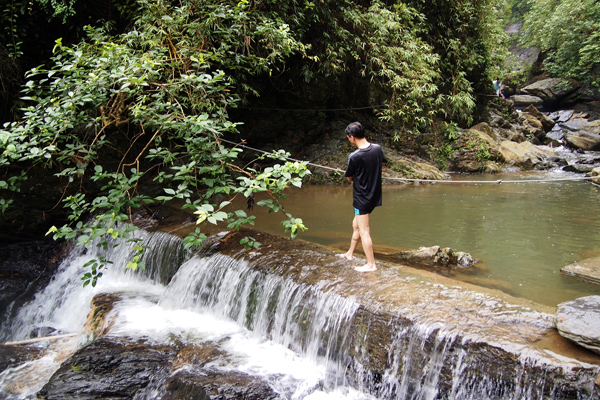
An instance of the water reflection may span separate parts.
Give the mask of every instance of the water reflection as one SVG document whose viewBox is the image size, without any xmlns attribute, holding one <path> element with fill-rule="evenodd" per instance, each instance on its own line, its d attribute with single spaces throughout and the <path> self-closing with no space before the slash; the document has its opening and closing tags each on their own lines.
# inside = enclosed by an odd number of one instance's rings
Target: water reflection
<svg viewBox="0 0 600 400">
<path fill-rule="evenodd" d="M 556 182 L 512 183 L 465 183 L 413 185 L 388 185 L 384 187 L 384 205 L 375 210 L 371 219 L 371 233 L 376 247 L 389 247 L 401 250 L 436 245 L 470 253 L 489 267 L 475 276 L 454 275 L 454 278 L 498 288 L 514 295 L 552 306 L 564 301 L 591 294 L 600 294 L 600 287 L 560 274 L 560 268 L 583 259 L 600 255 L 600 188 L 586 181 L 562 181 Z M 309 230 L 299 236 L 303 239 L 342 249 L 347 248 L 350 240 L 352 213 L 351 201 L 352 190 L 349 185 L 337 186 L 306 186 L 299 190 L 293 190 L 284 204 L 293 215 L 303 219 Z M 458 175 L 453 177 L 453 181 L 541 179 L 562 179 L 573 175 L 563 172 L 532 172 L 526 173 L 495 175 Z M 258 207 L 253 211 L 259 217 L 255 228 L 281 234 L 282 215 L 267 215 L 267 211 Z"/>
</svg>

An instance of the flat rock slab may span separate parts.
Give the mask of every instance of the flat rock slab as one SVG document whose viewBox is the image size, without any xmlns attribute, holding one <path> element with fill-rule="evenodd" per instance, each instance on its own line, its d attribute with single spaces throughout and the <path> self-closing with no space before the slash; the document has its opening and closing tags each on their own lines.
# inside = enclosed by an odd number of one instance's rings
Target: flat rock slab
<svg viewBox="0 0 600 400">
<path fill-rule="evenodd" d="M 415 269 L 402 265 L 380 261 L 378 272 L 367 274 L 358 273 L 352 268 L 364 261 L 346 262 L 322 246 L 300 240 L 291 240 L 256 231 L 231 233 L 220 240 L 218 251 L 223 254 L 248 260 L 252 267 L 280 275 L 304 285 L 317 286 L 357 300 L 365 307 L 387 312 L 413 322 L 436 325 L 474 340 L 510 350 L 518 348 L 532 357 L 534 353 L 541 359 L 553 359 L 558 354 L 561 362 L 576 355 L 551 344 L 548 335 L 555 331 L 554 318 L 556 308 L 544 306 L 521 298 L 515 298 L 498 291 L 455 281 L 430 272 Z M 239 239 L 249 233 L 263 244 L 249 253 L 240 248 Z M 585 357 L 581 360 L 599 366 L 600 360 L 595 356 L 591 358 Z M 539 343 L 544 343 L 544 350 L 539 347 Z"/>
<path fill-rule="evenodd" d="M 583 260 L 579 262 L 566 266 L 561 269 L 561 272 L 567 275 L 576 277 L 595 284 L 600 284 L 600 257 L 596 257 Z"/>
<path fill-rule="evenodd" d="M 600 296 L 587 296 L 559 304 L 555 318 L 556 327 L 562 336 L 574 341 L 582 346 L 600 354 Z"/>
<path fill-rule="evenodd" d="M 350 384 L 382 398 L 395 398 L 391 393 L 397 389 L 423 394 L 422 383 L 435 380 L 438 398 L 449 398 L 465 388 L 476 398 L 520 398 L 525 392 L 530 399 L 554 398 L 558 399 L 585 398 L 600 400 L 600 355 L 560 335 L 554 321 L 556 309 L 511 296 L 499 291 L 455 281 L 431 272 L 416 269 L 394 262 L 378 260 L 378 271 L 370 273 L 358 273 L 353 269 L 365 259 L 348 262 L 332 249 L 297 239 L 293 240 L 243 228 L 238 232 L 223 232 L 210 236 L 203 253 L 205 257 L 215 253 L 232 259 L 248 268 L 284 285 L 298 285 L 306 307 L 300 309 L 313 311 L 330 298 L 342 304 L 351 303 L 357 308 L 349 319 L 344 321 L 348 333 L 339 338 L 327 336 L 334 343 L 344 343 L 343 356 L 352 360 L 344 377 Z M 240 246 L 240 239 L 249 234 L 263 245 L 248 252 Z M 397 377 L 399 381 L 392 384 L 380 382 L 383 376 Z M 244 285 L 238 292 L 250 293 Z M 178 230 L 177 235 L 185 235 L 184 230 Z M 416 398 L 408 396 L 396 398 Z"/>
</svg>

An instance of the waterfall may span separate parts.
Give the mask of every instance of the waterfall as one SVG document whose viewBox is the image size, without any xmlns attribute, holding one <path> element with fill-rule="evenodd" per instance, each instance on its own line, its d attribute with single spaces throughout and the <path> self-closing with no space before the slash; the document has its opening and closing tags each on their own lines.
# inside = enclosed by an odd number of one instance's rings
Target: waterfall
<svg viewBox="0 0 600 400">
<path fill-rule="evenodd" d="M 148 250 L 142 258 L 146 265 L 146 270 L 136 272 L 126 269 L 127 262 L 132 259 L 134 252 L 132 243 L 122 243 L 118 246 L 110 245 L 105 250 L 93 245 L 86 253 L 76 247 L 63 262 L 49 284 L 40 292 L 36 294 L 33 300 L 23 305 L 9 323 L 4 323 L 0 329 L 0 337 L 3 341 L 28 339 L 36 329 L 50 328 L 63 332 L 82 332 L 90 307 L 90 301 L 96 293 L 119 291 L 146 290 L 152 287 L 155 292 L 161 286 L 156 284 L 166 282 L 168 275 L 174 273 L 186 256 L 181 240 L 165 233 L 150 233 L 140 230 L 135 232 L 138 238 L 143 239 L 148 246 Z M 103 270 L 103 277 L 99 279 L 96 287 L 83 287 L 81 278 L 88 269 L 83 265 L 101 255 L 112 261 Z"/>
<path fill-rule="evenodd" d="M 15 317 L 3 325 L 0 332 L 5 341 L 26 339 L 36 328 L 51 327 L 61 332 L 82 334 L 93 296 L 100 293 L 118 293 L 121 297 L 110 313 L 110 336 L 147 337 L 162 343 L 217 343 L 229 356 L 211 363 L 211 368 L 240 371 L 261 376 L 285 399 L 311 400 L 330 399 L 362 400 L 378 398 L 402 400 L 465 399 L 526 399 L 561 398 L 561 389 L 553 383 L 552 376 L 563 374 L 560 370 L 547 372 L 548 377 L 531 379 L 526 373 L 538 367 L 535 360 L 516 361 L 513 375 L 502 376 L 489 371 L 485 358 L 468 349 L 479 345 L 444 329 L 440 323 L 416 323 L 393 315 L 389 320 L 371 321 L 359 298 L 342 296 L 325 285 L 310 285 L 254 268 L 248 262 L 222 254 L 191 254 L 184 250 L 180 239 L 166 233 L 137 233 L 149 246 L 143 258 L 147 270 L 134 272 L 124 267 L 134 254 L 133 246 L 125 243 L 104 250 L 94 246 L 86 252 L 74 250 L 64 261 L 48 286 L 19 309 Z M 10 400 L 33 396 L 61 364 L 46 353 L 44 359 L 28 363 L 25 373 L 20 365 L 0 373 L 0 392 L 24 375 L 35 376 L 38 382 Z M 95 287 L 82 287 L 81 277 L 86 270 L 85 263 L 101 254 L 111 261 Z M 384 365 L 373 365 L 364 342 L 381 333 L 370 324 L 379 324 L 389 334 L 376 350 L 384 354 Z M 585 393 L 592 393 L 594 382 L 583 376 L 578 384 L 586 386 Z M 490 360 L 505 353 L 489 353 Z M 79 347 L 90 338 L 79 337 Z M 152 393 L 161 393 L 157 386 Z"/>
<path fill-rule="evenodd" d="M 210 257 L 193 257 L 181 266 L 159 303 L 163 307 L 173 309 L 185 309 L 206 313 L 229 319 L 246 328 L 262 339 L 274 342 L 292 350 L 314 362 L 323 363 L 326 367 L 328 379 L 323 384 L 327 387 L 334 387 L 343 384 L 345 367 L 350 363 L 347 339 L 353 316 L 358 306 L 357 302 L 332 293 L 324 293 L 312 286 L 301 285 L 276 275 L 271 275 L 250 269 L 245 261 L 240 261 L 218 254 Z"/>
</svg>

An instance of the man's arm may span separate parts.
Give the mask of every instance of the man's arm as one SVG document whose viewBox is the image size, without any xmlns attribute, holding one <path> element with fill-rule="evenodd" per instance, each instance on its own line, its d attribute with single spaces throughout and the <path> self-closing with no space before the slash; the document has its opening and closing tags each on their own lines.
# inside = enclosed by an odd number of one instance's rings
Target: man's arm
<svg viewBox="0 0 600 400">
<path fill-rule="evenodd" d="M 353 179 L 355 172 L 355 168 L 353 160 L 352 154 L 351 154 L 348 159 L 348 165 L 346 171 L 344 172 L 344 176 L 351 182 L 355 179 Z"/>
</svg>

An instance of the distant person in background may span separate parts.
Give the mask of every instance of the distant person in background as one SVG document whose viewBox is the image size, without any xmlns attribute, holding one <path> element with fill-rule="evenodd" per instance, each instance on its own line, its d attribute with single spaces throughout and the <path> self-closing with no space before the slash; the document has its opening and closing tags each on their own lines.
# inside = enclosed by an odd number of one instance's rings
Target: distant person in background
<svg viewBox="0 0 600 400">
<path fill-rule="evenodd" d="M 341 255 L 349 261 L 353 260 L 353 254 L 360 240 L 367 260 L 367 264 L 353 268 L 359 272 L 372 272 L 377 270 L 375 262 L 372 242 L 369 225 L 369 216 L 376 206 L 382 206 L 382 164 L 386 161 L 381 148 L 378 144 L 369 143 L 366 138 L 363 126 L 358 122 L 353 122 L 347 126 L 345 132 L 350 143 L 357 148 L 349 157 L 347 169 L 344 176 L 353 183 L 353 197 L 354 217 L 352 225 L 353 231 L 349 250 Z"/>
<path fill-rule="evenodd" d="M 495 78 L 493 81 L 494 90 L 496 91 L 496 95 L 499 97 L 505 98 L 504 94 L 502 92 L 502 87 L 503 85 L 499 78 Z"/>
</svg>

